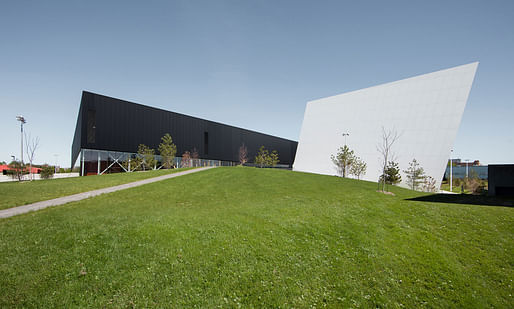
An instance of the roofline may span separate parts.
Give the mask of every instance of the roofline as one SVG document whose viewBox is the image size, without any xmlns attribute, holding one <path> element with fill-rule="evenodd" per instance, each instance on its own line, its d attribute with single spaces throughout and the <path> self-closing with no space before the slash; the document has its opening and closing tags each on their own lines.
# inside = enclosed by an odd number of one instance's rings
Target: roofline
<svg viewBox="0 0 514 309">
<path fill-rule="evenodd" d="M 277 138 L 287 141 L 294 142 L 298 143 L 298 141 L 292 140 L 277 136 L 248 129 L 235 126 L 219 122 L 201 118 L 185 114 L 175 112 L 155 107 L 129 101 L 109 96 L 96 93 L 89 91 L 83 90 L 83 94 L 89 94 L 94 95 L 116 100 L 122 101 L 126 103 L 140 106 L 146 108 L 150 108 L 155 110 L 160 111 L 171 113 L 188 117 L 198 120 L 206 121 L 211 123 L 229 127 L 247 131 L 253 133 L 265 135 L 270 137 Z"/>
</svg>

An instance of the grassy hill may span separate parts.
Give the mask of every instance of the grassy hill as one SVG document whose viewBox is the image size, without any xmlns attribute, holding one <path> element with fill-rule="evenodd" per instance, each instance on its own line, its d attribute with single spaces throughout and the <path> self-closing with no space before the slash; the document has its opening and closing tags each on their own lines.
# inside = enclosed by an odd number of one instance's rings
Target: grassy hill
<svg viewBox="0 0 514 309">
<path fill-rule="evenodd" d="M 233 167 L 218 168 L 15 217 L 0 220 L 0 307 L 18 306 L 37 307 L 239 307 L 306 307 L 310 306 L 349 307 L 513 307 L 514 249 L 514 208 L 507 207 L 449 204 L 408 200 L 425 195 L 400 188 L 393 188 L 394 196 L 377 193 L 375 183 L 278 170 Z"/>
</svg>

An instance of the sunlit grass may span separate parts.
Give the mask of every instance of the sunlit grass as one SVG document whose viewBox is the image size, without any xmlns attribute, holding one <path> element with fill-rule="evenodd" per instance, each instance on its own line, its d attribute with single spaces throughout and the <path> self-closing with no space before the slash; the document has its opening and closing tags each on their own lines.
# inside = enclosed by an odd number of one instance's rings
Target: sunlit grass
<svg viewBox="0 0 514 309">
<path fill-rule="evenodd" d="M 377 193 L 375 183 L 278 170 L 233 167 L 213 169 L 7 219 L 0 221 L 0 307 L 239 307 L 376 307 L 459 307 L 513 307 L 514 208 L 407 201 L 422 194 L 395 187 L 389 189 L 395 196 Z"/>
<path fill-rule="evenodd" d="M 68 178 L 41 180 L 17 182 L 6 182 L 0 183 L 0 209 L 4 209 L 59 197 L 117 185 L 176 172 L 181 171 L 186 169 L 173 169 L 169 170 L 160 170 L 140 172 L 110 174 Z"/>
</svg>

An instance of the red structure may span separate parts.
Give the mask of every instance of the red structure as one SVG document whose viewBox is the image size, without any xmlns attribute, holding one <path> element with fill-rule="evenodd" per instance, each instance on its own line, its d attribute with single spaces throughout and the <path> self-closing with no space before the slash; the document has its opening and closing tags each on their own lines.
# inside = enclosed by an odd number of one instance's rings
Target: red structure
<svg viewBox="0 0 514 309">
<path fill-rule="evenodd" d="M 32 167 L 32 170 L 31 170 L 29 166 L 26 166 L 25 169 L 26 172 L 29 173 L 32 171 L 32 175 L 33 174 L 40 174 L 41 170 L 41 168 L 36 167 Z M 0 172 L 4 175 L 6 175 L 8 170 L 15 170 L 7 165 L 0 165 Z"/>
</svg>

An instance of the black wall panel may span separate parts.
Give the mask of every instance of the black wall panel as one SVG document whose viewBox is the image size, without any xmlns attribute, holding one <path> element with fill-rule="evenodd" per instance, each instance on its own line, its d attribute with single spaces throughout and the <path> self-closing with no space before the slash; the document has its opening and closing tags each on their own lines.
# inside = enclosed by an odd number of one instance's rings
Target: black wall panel
<svg viewBox="0 0 514 309">
<path fill-rule="evenodd" d="M 145 144 L 157 151 L 162 136 L 167 132 L 171 135 L 177 148 L 177 156 L 181 156 L 185 151 L 191 151 L 196 147 L 201 159 L 207 159 L 238 162 L 238 150 L 243 142 L 247 147 L 250 161 L 252 161 L 260 146 L 264 146 L 269 150 L 277 150 L 279 154 L 280 164 L 292 165 L 297 147 L 297 142 L 252 131 L 159 109 L 138 104 L 84 91 L 82 97 L 72 149 L 72 165 L 74 164 L 82 148 L 128 152 L 137 152 L 138 144 Z M 87 137 L 88 110 L 95 110 L 95 143 L 88 142 Z M 208 132 L 208 154 L 205 154 L 204 133 Z"/>
</svg>

